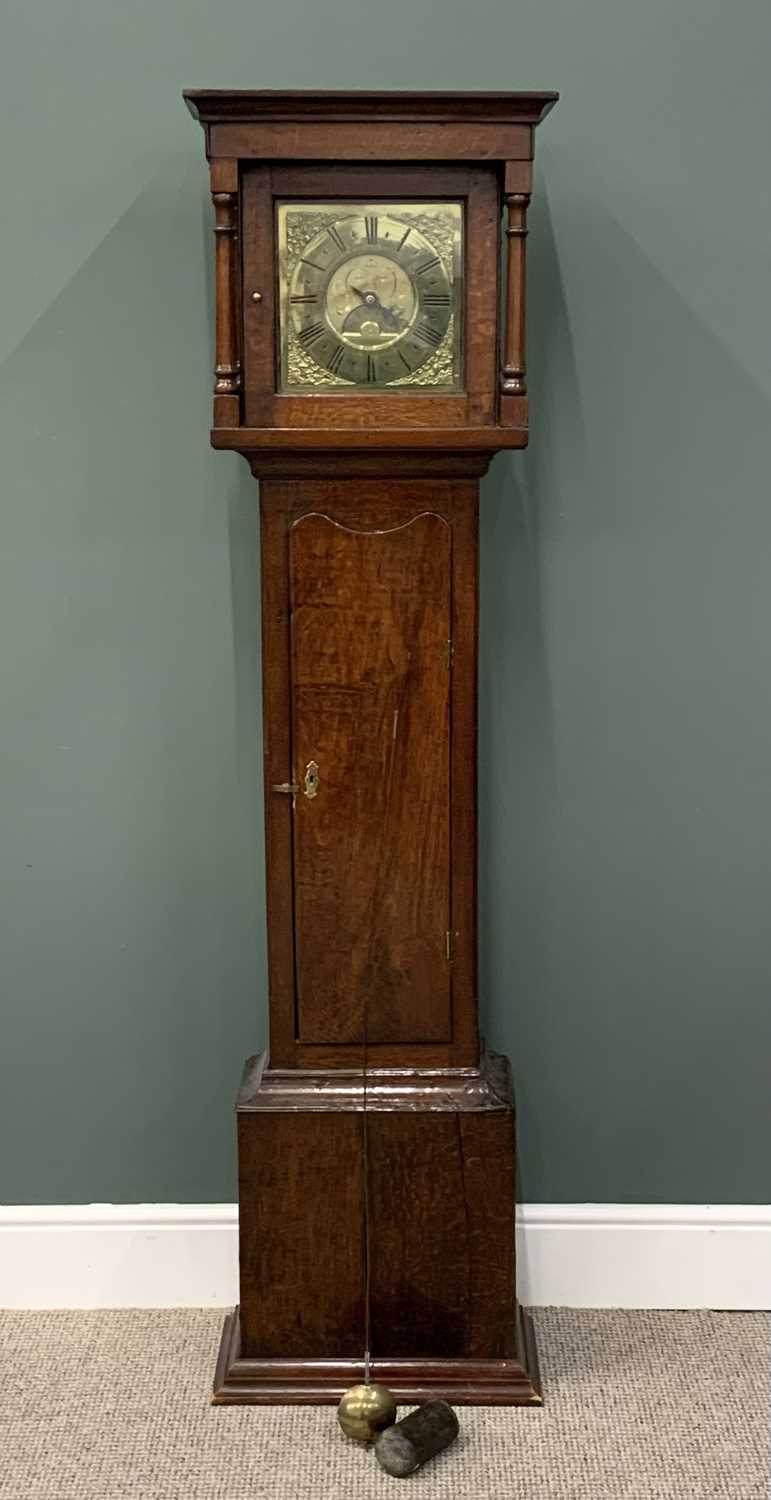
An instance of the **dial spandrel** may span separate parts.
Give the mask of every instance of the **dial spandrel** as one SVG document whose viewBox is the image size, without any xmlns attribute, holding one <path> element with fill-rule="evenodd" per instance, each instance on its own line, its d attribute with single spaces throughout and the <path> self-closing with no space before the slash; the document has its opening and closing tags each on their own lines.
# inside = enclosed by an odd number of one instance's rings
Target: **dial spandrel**
<svg viewBox="0 0 771 1500">
<path fill-rule="evenodd" d="M 412 386 L 445 391 L 462 390 L 462 206 L 457 203 L 302 203 L 280 203 L 278 210 L 280 347 L 280 391 L 358 388 L 384 390 Z"/>
</svg>

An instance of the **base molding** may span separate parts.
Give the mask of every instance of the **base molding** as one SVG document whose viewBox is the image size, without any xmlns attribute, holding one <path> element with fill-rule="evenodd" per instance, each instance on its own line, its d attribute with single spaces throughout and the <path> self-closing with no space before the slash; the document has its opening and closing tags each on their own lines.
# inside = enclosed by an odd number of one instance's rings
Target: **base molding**
<svg viewBox="0 0 771 1500">
<path fill-rule="evenodd" d="M 520 1307 L 518 1311 L 516 1343 L 518 1358 L 497 1360 L 392 1358 L 371 1360 L 370 1378 L 386 1385 L 400 1404 L 415 1404 L 440 1396 L 455 1404 L 514 1405 L 539 1406 L 543 1404 L 534 1331 L 531 1316 Z M 362 1361 L 335 1359 L 264 1359 L 242 1356 L 238 1307 L 225 1318 L 214 1380 L 212 1404 L 336 1404 L 349 1387 L 363 1381 L 365 1373 Z"/>
</svg>

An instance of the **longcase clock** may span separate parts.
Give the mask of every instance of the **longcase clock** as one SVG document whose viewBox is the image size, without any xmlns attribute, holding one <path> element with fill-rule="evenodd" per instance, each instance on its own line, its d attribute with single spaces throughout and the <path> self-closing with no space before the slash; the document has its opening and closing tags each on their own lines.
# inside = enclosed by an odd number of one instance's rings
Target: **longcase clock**
<svg viewBox="0 0 771 1500">
<path fill-rule="evenodd" d="M 216 333 L 213 445 L 242 453 L 260 484 L 270 1050 L 246 1064 L 237 1107 L 240 1197 L 240 1308 L 226 1320 L 215 1380 L 217 1402 L 333 1401 L 360 1379 L 381 1379 L 402 1402 L 442 1394 L 455 1401 L 534 1404 L 541 1400 L 532 1325 L 516 1301 L 514 1253 L 515 1119 L 508 1061 L 480 1047 L 477 1016 L 476 881 L 476 711 L 479 482 L 495 452 L 526 445 L 525 249 L 535 127 L 555 102 L 556 94 L 280 93 L 193 90 L 184 97 L 205 130 L 215 219 Z"/>
</svg>

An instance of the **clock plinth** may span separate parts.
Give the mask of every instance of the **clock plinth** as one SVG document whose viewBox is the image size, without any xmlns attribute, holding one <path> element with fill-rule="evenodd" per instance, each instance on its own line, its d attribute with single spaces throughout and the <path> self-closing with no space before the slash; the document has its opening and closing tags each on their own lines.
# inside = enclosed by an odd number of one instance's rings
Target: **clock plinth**
<svg viewBox="0 0 771 1500">
<path fill-rule="evenodd" d="M 271 1070 L 262 1056 L 248 1061 L 237 1108 L 240 1174 L 241 1310 L 226 1321 L 214 1395 L 215 1402 L 338 1400 L 345 1389 L 363 1378 L 366 1302 L 369 1298 L 370 1373 L 406 1403 L 442 1393 L 458 1402 L 541 1404 L 533 1330 L 514 1295 L 514 1120 L 509 1065 L 504 1057 L 484 1052 L 478 1067 L 451 1069 L 373 1069 Z"/>
<path fill-rule="evenodd" d="M 217 321 L 213 445 L 242 453 L 260 484 L 270 1057 L 249 1060 L 238 1103 L 241 1307 L 226 1322 L 215 1382 L 215 1402 L 333 1401 L 368 1374 L 406 1402 L 441 1394 L 459 1402 L 541 1404 L 533 1327 L 516 1300 L 514 1239 L 515 1147 L 509 1063 L 480 1049 L 477 1014 L 476 897 L 476 732 L 479 481 L 495 452 L 527 443 L 524 328 L 525 220 L 532 175 L 533 131 L 555 95 L 244 94 L 195 92 L 185 97 L 206 128 L 217 232 Z M 503 205 L 507 213 L 506 287 L 498 286 Z"/>
</svg>

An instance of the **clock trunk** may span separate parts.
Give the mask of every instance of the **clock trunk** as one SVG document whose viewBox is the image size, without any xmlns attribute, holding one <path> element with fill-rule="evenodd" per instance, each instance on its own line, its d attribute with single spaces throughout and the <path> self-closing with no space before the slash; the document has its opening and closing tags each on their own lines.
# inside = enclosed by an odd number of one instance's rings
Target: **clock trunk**
<svg viewBox="0 0 771 1500">
<path fill-rule="evenodd" d="M 341 479 L 261 482 L 265 772 L 267 816 L 271 1051 L 275 1066 L 361 1066 L 366 1045 L 370 1063 L 470 1066 L 478 1061 L 476 1022 L 476 836 L 474 764 L 476 728 L 477 482 L 473 480 Z M 310 797 L 304 782 L 309 764 L 316 768 Z"/>
</svg>

